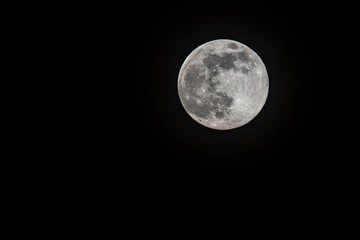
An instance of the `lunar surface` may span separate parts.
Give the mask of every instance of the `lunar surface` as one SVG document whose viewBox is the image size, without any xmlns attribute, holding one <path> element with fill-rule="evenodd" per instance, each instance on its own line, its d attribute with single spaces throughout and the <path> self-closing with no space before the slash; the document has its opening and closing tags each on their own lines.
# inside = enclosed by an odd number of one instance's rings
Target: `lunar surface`
<svg viewBox="0 0 360 240">
<path fill-rule="evenodd" d="M 269 82 L 268 75 L 264 64 L 260 58 L 255 52 L 245 45 L 239 42 L 225 39 L 221 39 L 208 42 L 198 47 L 187 57 L 182 66 L 178 78 L 178 93 L 182 104 L 187 113 L 197 122 L 209 128 L 221 130 L 227 130 L 236 128 L 245 125 L 255 117 L 260 112 L 264 105 L 268 96 Z"/>
</svg>

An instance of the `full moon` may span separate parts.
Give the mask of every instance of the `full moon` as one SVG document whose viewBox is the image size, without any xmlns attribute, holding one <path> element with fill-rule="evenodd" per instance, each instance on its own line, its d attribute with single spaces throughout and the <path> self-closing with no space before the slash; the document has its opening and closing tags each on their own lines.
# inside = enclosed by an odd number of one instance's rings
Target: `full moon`
<svg viewBox="0 0 360 240">
<path fill-rule="evenodd" d="M 269 83 L 268 75 L 264 64 L 258 55 L 252 49 L 241 43 L 233 40 L 221 39 L 205 43 L 196 48 L 185 60 L 181 67 L 178 78 L 178 92 L 180 100 L 185 110 L 195 121 L 208 128 L 220 130 L 227 130 L 237 128 L 246 124 L 256 117 L 264 106 L 268 95 Z"/>
</svg>

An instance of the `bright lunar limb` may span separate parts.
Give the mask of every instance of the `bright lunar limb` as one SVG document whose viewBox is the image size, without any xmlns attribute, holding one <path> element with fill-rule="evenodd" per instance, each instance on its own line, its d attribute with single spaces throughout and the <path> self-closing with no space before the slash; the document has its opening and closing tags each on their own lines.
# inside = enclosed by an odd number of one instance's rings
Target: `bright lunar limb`
<svg viewBox="0 0 360 240">
<path fill-rule="evenodd" d="M 269 82 L 268 75 L 264 64 L 258 55 L 251 49 L 245 45 L 236 41 L 223 39 L 208 42 L 198 47 L 187 57 L 182 66 L 178 78 L 178 93 L 182 104 L 188 114 L 196 121 L 204 126 L 214 129 L 223 130 L 233 129 L 245 125 L 250 121 L 260 112 L 264 105 L 268 96 Z"/>
</svg>

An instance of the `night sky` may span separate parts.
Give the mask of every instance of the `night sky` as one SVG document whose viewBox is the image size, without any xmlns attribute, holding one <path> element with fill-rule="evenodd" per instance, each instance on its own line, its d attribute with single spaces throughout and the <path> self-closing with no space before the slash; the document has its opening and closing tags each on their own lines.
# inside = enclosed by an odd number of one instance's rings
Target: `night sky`
<svg viewBox="0 0 360 240">
<path fill-rule="evenodd" d="M 133 5 L 125 6 L 120 13 L 111 15 L 109 49 L 109 79 L 113 82 L 112 89 L 117 124 L 113 128 L 113 150 L 109 173 L 115 175 L 112 183 L 127 193 L 138 196 L 191 195 L 239 195 L 243 196 L 260 195 L 286 195 L 293 196 L 318 195 L 331 189 L 330 174 L 327 170 L 327 161 L 332 155 L 332 129 L 334 125 L 333 109 L 335 102 L 332 93 L 336 76 L 336 58 L 331 50 L 335 47 L 336 26 L 331 10 L 325 7 L 295 5 L 281 6 L 265 5 L 251 6 L 242 4 L 205 6 L 188 6 L 178 7 L 170 4 L 166 6 Z M 215 39 L 231 39 L 247 45 L 260 56 L 266 67 L 269 77 L 269 93 L 266 104 L 256 118 L 244 126 L 233 130 L 221 131 L 207 128 L 194 121 L 185 111 L 178 97 L 177 84 L 179 70 L 186 57 L 199 45 Z"/>
</svg>

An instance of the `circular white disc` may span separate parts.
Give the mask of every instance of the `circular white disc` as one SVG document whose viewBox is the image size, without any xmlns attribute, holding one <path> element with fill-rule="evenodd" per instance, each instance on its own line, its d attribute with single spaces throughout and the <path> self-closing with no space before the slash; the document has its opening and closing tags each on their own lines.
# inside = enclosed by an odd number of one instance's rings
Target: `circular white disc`
<svg viewBox="0 0 360 240">
<path fill-rule="evenodd" d="M 204 126 L 214 129 L 225 130 L 236 128 L 244 125 L 250 121 L 260 112 L 266 101 L 268 95 L 269 83 L 268 75 L 264 64 L 260 58 L 255 52 L 245 45 L 233 40 L 222 39 L 208 42 L 198 47 L 187 57 L 182 66 L 178 78 L 178 91 L 181 102 L 187 113 L 196 121 Z"/>
</svg>

